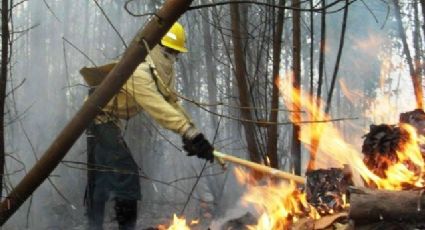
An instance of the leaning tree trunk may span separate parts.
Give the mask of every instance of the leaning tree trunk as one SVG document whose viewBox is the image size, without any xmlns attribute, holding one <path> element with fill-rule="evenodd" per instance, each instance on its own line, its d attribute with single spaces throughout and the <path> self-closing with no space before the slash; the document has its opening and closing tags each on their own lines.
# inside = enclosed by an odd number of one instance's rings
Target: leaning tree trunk
<svg viewBox="0 0 425 230">
<path fill-rule="evenodd" d="M 403 45 L 404 52 L 406 56 L 406 60 L 408 64 L 411 77 L 414 89 L 415 96 L 416 100 L 416 107 L 419 108 L 423 109 L 423 103 L 422 99 L 423 95 L 422 84 L 422 80 L 415 69 L 414 66 L 411 54 L 409 49 L 405 31 L 403 25 L 401 17 L 401 11 L 400 7 L 399 2 L 398 0 L 393 0 L 394 5 L 395 9 L 395 14 L 399 32 L 399 35 L 402 41 Z"/>
<path fill-rule="evenodd" d="M 251 111 L 251 107 L 249 99 L 249 91 L 247 86 L 246 73 L 246 65 L 245 58 L 243 54 L 243 48 L 241 38 L 242 34 L 240 30 L 240 21 L 239 4 L 231 4 L 230 7 L 231 20 L 232 34 L 232 38 L 234 49 L 234 59 L 235 75 L 238 86 L 239 100 L 241 108 L 240 110 L 242 119 L 243 119 L 242 123 L 244 127 L 245 132 L 245 136 L 247 143 L 249 155 L 251 160 L 255 162 L 261 162 L 261 158 L 260 156 L 256 139 L 255 140 L 256 134 L 255 127 L 253 122 L 253 117 Z"/>
<path fill-rule="evenodd" d="M 272 69 L 273 81 L 272 96 L 271 109 L 269 121 L 275 123 L 277 123 L 278 119 L 279 97 L 279 90 L 277 86 L 277 82 L 279 79 L 280 62 L 281 48 L 284 19 L 284 9 L 281 7 L 278 11 L 276 29 L 274 30 L 273 47 L 273 71 Z M 278 126 L 277 124 L 273 124 L 268 127 L 268 133 L 267 154 L 269 158 L 271 167 L 277 168 L 279 167 L 277 153 Z M 285 2 L 284 0 L 280 0 L 278 4 L 283 6 Z"/>
<path fill-rule="evenodd" d="M 2 27 L 1 31 L 2 31 L 1 37 L 2 41 L 1 56 L 0 94 L 0 155 L 0 197 L 4 197 L 2 195 L 4 176 L 5 157 L 4 130 L 4 112 L 6 92 L 7 77 L 8 73 L 9 53 L 9 36 L 10 36 L 8 23 L 9 21 L 8 15 L 9 17 L 9 0 L 2 0 L 2 8 L 1 12 L 2 18 Z"/>
<path fill-rule="evenodd" d="M 293 88 L 296 90 L 301 90 L 300 86 L 301 78 L 301 35 L 300 24 L 301 18 L 300 11 L 296 10 L 293 10 L 293 68 Z M 292 137 L 291 156 L 293 163 L 293 167 L 295 174 L 300 175 L 301 173 L 301 143 L 299 138 L 300 136 L 300 126 L 298 122 L 302 119 L 299 112 L 293 112 L 293 122 L 294 120 L 293 126 Z M 301 105 L 299 99 L 293 99 L 293 111 L 300 111 L 301 109 Z M 300 7 L 300 0 L 292 0 L 292 5 L 295 9 Z"/>
<path fill-rule="evenodd" d="M 99 108 L 103 108 L 112 97 L 118 92 L 140 63 L 145 59 L 147 52 L 145 44 L 154 47 L 166 33 L 172 25 L 188 8 L 193 0 L 167 0 L 151 19 L 145 27 L 137 33 L 131 44 L 126 50 L 122 58 L 101 84 L 87 100 L 70 122 L 65 126 L 40 159 L 16 187 L 8 194 L 6 199 L 0 205 L 0 225 L 3 225 L 10 217 L 51 173 L 61 161 L 72 146 L 99 112 Z"/>
</svg>

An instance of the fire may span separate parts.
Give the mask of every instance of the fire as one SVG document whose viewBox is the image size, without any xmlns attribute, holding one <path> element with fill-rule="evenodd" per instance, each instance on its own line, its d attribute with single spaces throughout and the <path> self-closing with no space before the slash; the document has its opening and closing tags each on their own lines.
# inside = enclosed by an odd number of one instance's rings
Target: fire
<svg viewBox="0 0 425 230">
<path fill-rule="evenodd" d="M 173 221 L 169 227 L 167 229 L 165 226 L 161 225 L 158 226 L 158 229 L 161 230 L 190 230 L 190 228 L 187 224 L 186 220 L 184 217 L 180 218 L 175 214 L 173 216 Z M 190 226 L 195 225 L 199 224 L 199 220 L 192 220 Z"/>
<path fill-rule="evenodd" d="M 269 182 L 265 185 L 249 185 L 248 190 L 243 197 L 243 201 L 248 204 L 253 204 L 261 214 L 256 226 L 246 226 L 252 230 L 289 229 L 292 224 L 297 222 L 301 217 L 309 217 L 315 219 L 321 218 L 316 210 L 307 202 L 306 194 L 298 190 L 294 184 L 289 184 L 285 183 L 275 184 Z M 251 175 L 238 168 L 235 171 L 237 178 L 241 184 L 245 184 L 246 180 L 251 181 L 250 179 Z"/>
<path fill-rule="evenodd" d="M 319 140 L 318 152 L 319 156 L 316 158 L 318 167 L 329 168 L 330 166 L 341 167 L 345 164 L 350 165 L 354 173 L 358 173 L 366 183 L 373 184 L 382 189 L 397 190 L 402 189 L 404 185 L 409 184 L 419 187 L 424 187 L 422 176 L 424 169 L 424 161 L 418 145 L 419 138 L 416 133 L 416 131 L 413 127 L 406 125 L 402 125 L 402 128 L 407 131 L 409 138 L 400 148 L 397 154 L 399 161 L 391 165 L 385 173 L 386 177 L 380 177 L 373 173 L 363 162 L 361 152 L 353 146 L 345 141 L 341 134 L 332 122 L 318 122 L 314 123 L 301 124 L 300 139 L 310 150 L 314 140 Z M 304 116 L 302 120 L 307 120 L 313 118 L 317 121 L 324 121 L 333 119 L 327 114 L 317 108 L 317 101 L 308 95 L 303 94 L 298 90 L 292 89 L 292 72 L 285 77 L 286 81 L 278 82 L 280 92 L 284 99 L 286 105 L 291 106 L 291 100 L 300 101 L 302 106 L 301 110 L 305 111 L 300 115 Z M 406 161 L 413 162 L 414 171 L 406 165 Z M 361 183 L 361 179 L 354 182 Z"/>
<path fill-rule="evenodd" d="M 363 97 L 363 94 L 360 92 L 359 91 L 349 90 L 344 80 L 340 79 L 339 82 L 340 87 L 342 92 L 347 99 L 353 104 L 357 103 L 359 100 L 359 99 Z"/>
</svg>

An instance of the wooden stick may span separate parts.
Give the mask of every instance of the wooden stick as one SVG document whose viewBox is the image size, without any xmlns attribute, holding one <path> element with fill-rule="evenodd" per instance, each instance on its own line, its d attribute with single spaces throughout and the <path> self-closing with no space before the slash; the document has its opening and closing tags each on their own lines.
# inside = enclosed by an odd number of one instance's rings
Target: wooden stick
<svg viewBox="0 0 425 230">
<path fill-rule="evenodd" d="M 305 177 L 300 176 L 289 173 L 270 167 L 256 163 L 236 157 L 229 155 L 225 154 L 215 150 L 213 153 L 216 158 L 218 158 L 219 162 L 226 161 L 247 167 L 254 170 L 282 179 L 289 180 L 291 180 L 299 184 L 305 184 L 306 180 Z"/>
</svg>

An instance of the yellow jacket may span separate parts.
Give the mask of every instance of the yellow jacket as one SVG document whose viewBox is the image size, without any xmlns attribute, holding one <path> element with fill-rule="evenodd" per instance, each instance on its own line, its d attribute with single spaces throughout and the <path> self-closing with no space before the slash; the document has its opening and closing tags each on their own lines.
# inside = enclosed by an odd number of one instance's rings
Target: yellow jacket
<svg viewBox="0 0 425 230">
<path fill-rule="evenodd" d="M 187 135 L 189 130 L 196 129 L 190 118 L 179 103 L 174 91 L 175 78 L 173 66 L 174 60 L 169 59 L 163 54 L 162 47 L 156 46 L 150 53 L 145 62 L 141 63 L 136 69 L 117 95 L 102 109 L 105 114 L 123 119 L 128 119 L 134 116 L 143 110 L 147 112 L 151 117 L 163 127 L 173 131 L 181 135 Z M 94 68 L 84 68 L 79 71 L 90 86 L 97 86 L 115 65 L 117 62 Z M 96 119 L 101 122 L 105 119 L 105 115 L 99 115 Z"/>
</svg>

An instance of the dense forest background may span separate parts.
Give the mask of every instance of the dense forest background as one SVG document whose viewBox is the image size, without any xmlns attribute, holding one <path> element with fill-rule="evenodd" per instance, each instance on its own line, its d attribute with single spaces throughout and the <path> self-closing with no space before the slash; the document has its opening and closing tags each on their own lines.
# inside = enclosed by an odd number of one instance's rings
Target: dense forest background
<svg viewBox="0 0 425 230">
<path fill-rule="evenodd" d="M 291 110 L 284 105 L 274 82 L 293 69 L 297 74 L 301 89 L 323 99 L 321 107 L 331 114 L 349 142 L 360 148 L 363 134 L 371 123 L 397 123 L 399 111 L 413 110 L 419 103 L 412 82 L 421 86 L 425 27 L 424 22 L 425 1 L 413 0 L 348 0 L 344 1 L 318 0 L 302 1 L 268 0 L 248 1 L 238 4 L 219 4 L 227 1 L 195 0 L 193 6 L 206 6 L 188 11 L 179 21 L 186 27 L 188 53 L 180 56 L 177 65 L 178 92 L 183 96 L 182 101 L 196 123 L 220 151 L 285 170 L 302 174 L 308 165 L 309 151 L 296 140 L 298 126 L 290 122 Z M 116 0 L 9 0 L 7 6 L 3 1 L 2 13 L 6 16 L 8 33 L 2 29 L 2 55 L 2 65 L 7 64 L 6 72 L 2 69 L 1 83 L 6 82 L 4 118 L 4 144 L 5 162 L 2 196 L 6 195 L 21 179 L 83 103 L 89 89 L 78 72 L 81 67 L 99 65 L 118 59 L 136 33 L 163 2 L 159 0 L 120 1 Z M 125 137 L 140 168 L 143 199 L 139 205 L 138 227 L 143 228 L 169 222 L 174 213 L 183 214 L 190 219 L 201 218 L 202 229 L 209 225 L 218 226 L 224 219 L 244 214 L 246 210 L 238 201 L 245 188 L 234 179 L 232 167 L 223 172 L 218 164 L 207 164 L 195 158 L 186 157 L 182 150 L 180 137 L 159 127 L 144 113 L 125 123 Z M 83 229 L 86 221 L 83 203 L 87 172 L 85 136 L 82 136 L 54 172 L 6 224 L 4 229 Z M 106 221 L 113 226 L 114 215 L 111 208 Z M 316 165 L 316 167 L 328 167 L 333 165 Z"/>
</svg>

